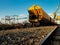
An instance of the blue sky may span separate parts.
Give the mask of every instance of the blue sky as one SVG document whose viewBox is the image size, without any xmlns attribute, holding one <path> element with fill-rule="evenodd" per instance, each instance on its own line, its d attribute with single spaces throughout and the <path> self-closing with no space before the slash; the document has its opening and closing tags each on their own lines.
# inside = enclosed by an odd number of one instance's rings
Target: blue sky
<svg viewBox="0 0 60 45">
<path fill-rule="evenodd" d="M 35 4 L 42 7 L 43 10 L 48 14 L 52 14 L 56 9 L 56 8 L 58 5 L 59 2 L 60 4 L 60 0 L 0 0 L 0 18 L 5 16 L 8 15 L 22 15 L 23 13 L 23 16 L 27 16 L 28 14 L 28 8 L 34 4 Z M 50 15 L 50 16 L 51 16 L 52 15 Z"/>
</svg>

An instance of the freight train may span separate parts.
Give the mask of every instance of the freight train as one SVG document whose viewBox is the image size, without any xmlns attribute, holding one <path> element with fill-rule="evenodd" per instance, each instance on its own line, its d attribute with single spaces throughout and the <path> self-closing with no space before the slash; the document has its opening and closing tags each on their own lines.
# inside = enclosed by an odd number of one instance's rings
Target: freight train
<svg viewBox="0 0 60 45">
<path fill-rule="evenodd" d="M 0 24 L 0 30 L 15 29 L 18 28 L 24 28 L 31 27 L 42 26 L 40 25 L 44 26 L 48 25 L 46 26 L 51 25 L 56 25 L 54 18 L 53 20 L 45 11 L 44 12 L 42 8 L 36 5 L 34 5 L 32 6 L 29 8 L 28 7 L 29 18 L 29 22 L 31 23 L 20 24 L 22 23 L 14 24 L 9 25 L 11 24 Z"/>
<path fill-rule="evenodd" d="M 52 19 L 45 11 L 44 12 L 42 8 L 36 5 L 31 6 L 29 9 L 28 7 L 29 18 L 29 22 L 33 24 L 33 26 L 44 25 L 55 25 L 56 24 L 54 19 Z"/>
</svg>

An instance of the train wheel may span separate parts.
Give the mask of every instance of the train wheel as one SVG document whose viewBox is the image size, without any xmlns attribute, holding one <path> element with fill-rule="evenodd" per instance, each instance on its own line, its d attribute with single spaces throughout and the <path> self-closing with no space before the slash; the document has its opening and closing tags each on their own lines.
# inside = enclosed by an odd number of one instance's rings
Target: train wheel
<svg viewBox="0 0 60 45">
<path fill-rule="evenodd" d="M 32 27 L 35 27 L 35 23 L 32 23 Z"/>
<path fill-rule="evenodd" d="M 36 23 L 36 27 L 39 27 L 40 25 L 40 23 Z"/>
<path fill-rule="evenodd" d="M 39 27 L 40 25 L 40 23 L 32 23 L 32 26 L 35 27 Z"/>
</svg>

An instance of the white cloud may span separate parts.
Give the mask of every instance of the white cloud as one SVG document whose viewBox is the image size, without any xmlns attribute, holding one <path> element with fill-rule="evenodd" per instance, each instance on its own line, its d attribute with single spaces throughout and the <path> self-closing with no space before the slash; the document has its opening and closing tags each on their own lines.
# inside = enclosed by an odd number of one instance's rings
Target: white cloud
<svg viewBox="0 0 60 45">
<path fill-rule="evenodd" d="M 52 19 L 52 13 L 48 13 L 48 14 Z"/>
<path fill-rule="evenodd" d="M 26 17 L 28 16 L 24 14 L 20 14 L 19 17 L 21 18 Z"/>
<path fill-rule="evenodd" d="M 19 23 L 17 22 L 21 23 L 29 19 L 25 19 L 23 18 L 28 17 L 28 15 L 22 14 L 21 13 L 18 17 L 18 18 L 22 18 L 18 20 L 18 22 L 17 21 L 16 19 L 15 22 L 17 23 Z M 1 21 L 1 18 L 0 21 L 3 23 L 5 23 L 5 20 Z M 14 22 L 12 19 L 11 22 Z"/>
<path fill-rule="evenodd" d="M 51 15 L 49 12 L 48 15 Z"/>
<path fill-rule="evenodd" d="M 25 15 L 23 14 L 18 15 L 21 17 L 22 17 Z"/>
</svg>

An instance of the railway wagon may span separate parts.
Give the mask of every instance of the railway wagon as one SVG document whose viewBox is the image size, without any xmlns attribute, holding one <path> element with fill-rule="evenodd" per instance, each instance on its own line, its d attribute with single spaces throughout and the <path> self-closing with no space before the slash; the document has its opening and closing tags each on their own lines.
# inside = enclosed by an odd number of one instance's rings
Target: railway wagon
<svg viewBox="0 0 60 45">
<path fill-rule="evenodd" d="M 54 19 L 51 18 L 48 14 L 44 12 L 42 8 L 36 5 L 31 6 L 29 9 L 28 7 L 29 18 L 29 22 L 30 22 L 34 25 L 50 25 L 55 23 Z"/>
</svg>

